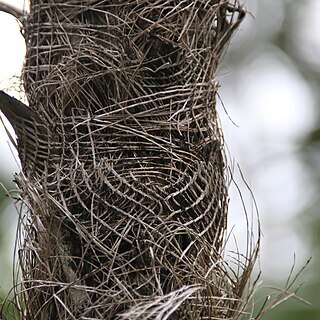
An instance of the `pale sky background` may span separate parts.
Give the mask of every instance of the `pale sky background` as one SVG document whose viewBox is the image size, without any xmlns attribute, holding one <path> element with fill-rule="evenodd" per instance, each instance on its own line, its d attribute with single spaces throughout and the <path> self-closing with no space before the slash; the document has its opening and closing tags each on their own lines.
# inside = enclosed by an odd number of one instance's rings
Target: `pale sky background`
<svg viewBox="0 0 320 320">
<path fill-rule="evenodd" d="M 285 280 L 292 265 L 295 253 L 299 266 L 303 264 L 312 253 L 301 235 L 302 231 L 296 213 L 309 202 L 312 190 L 303 166 L 297 159 L 294 143 L 314 125 L 316 108 L 312 93 L 286 56 L 275 47 L 266 47 L 248 52 L 248 56 L 242 59 L 240 68 L 232 69 L 223 61 L 218 77 L 222 85 L 220 94 L 229 114 L 238 127 L 232 124 L 220 105 L 220 116 L 232 161 L 240 165 L 247 182 L 253 190 L 258 205 L 263 234 L 260 263 L 264 277 L 274 277 Z M 10 87 L 13 75 L 19 75 L 25 54 L 24 40 L 20 34 L 17 22 L 8 15 L 0 13 L 0 89 L 6 89 Z M 255 15 L 254 19 L 249 15 L 232 41 L 231 48 L 234 52 L 242 45 L 245 38 L 252 36 L 258 26 L 268 35 L 281 26 L 283 15 L 278 5 L 276 11 L 273 4 L 280 0 L 250 0 L 245 2 L 248 9 Z M 308 21 L 303 13 L 297 19 L 297 35 L 301 48 L 311 61 L 317 60 L 319 64 L 320 42 L 319 38 L 320 22 L 318 14 L 320 10 L 320 1 L 307 1 Z M 229 225 L 238 239 L 240 246 L 245 244 L 244 218 L 238 195 L 232 190 L 230 194 L 231 199 Z M 0 124 L 0 174 L 10 177 L 12 172 L 17 171 L 17 166 L 8 144 L 8 139 Z M 8 239 L 8 252 L 0 252 L 0 275 L 2 265 L 12 263 L 6 258 L 11 251 L 16 227 L 11 206 L 0 222 L 6 226 L 6 235 Z M 249 215 L 254 211 L 248 192 L 243 189 L 247 204 Z M 256 16 L 255 13 L 258 5 L 264 6 L 264 16 Z M 22 8 L 24 0 L 11 0 L 7 2 Z M 0 285 L 7 286 L 5 279 L 0 279 Z M 314 18 L 310 17 L 310 13 L 314 12 Z"/>
</svg>

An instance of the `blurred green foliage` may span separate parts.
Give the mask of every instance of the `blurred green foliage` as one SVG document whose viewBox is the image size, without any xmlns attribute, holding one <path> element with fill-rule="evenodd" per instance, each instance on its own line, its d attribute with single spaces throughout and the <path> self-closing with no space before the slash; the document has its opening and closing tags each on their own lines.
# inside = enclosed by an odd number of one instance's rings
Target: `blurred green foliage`
<svg viewBox="0 0 320 320">
<path fill-rule="evenodd" d="M 231 45 L 227 54 L 227 62 L 228 68 L 231 72 L 230 81 L 237 81 L 232 85 L 236 87 L 241 81 L 241 72 L 243 76 L 246 71 L 243 64 L 264 52 L 265 48 L 275 48 L 283 54 L 292 67 L 298 74 L 311 91 L 315 102 L 314 118 L 315 125 L 303 136 L 298 138 L 294 149 L 298 151 L 293 154 L 302 163 L 305 171 L 308 175 L 308 181 L 313 187 L 307 186 L 312 192 L 308 205 L 297 212 L 294 217 L 296 229 L 312 257 L 311 261 L 296 282 L 296 287 L 303 283 L 302 287 L 298 290 L 297 295 L 309 302 L 310 306 L 294 298 L 288 300 L 268 312 L 263 319 L 270 320 L 320 320 L 320 188 L 320 58 L 320 41 L 320 24 L 312 30 L 308 25 L 315 22 L 312 13 L 320 9 L 320 1 L 304 0 L 251 0 L 246 3 L 247 8 L 253 11 L 253 16 L 246 19 L 250 22 L 239 31 L 234 40 L 235 45 Z M 279 280 L 262 278 L 265 285 L 273 284 L 277 288 L 284 288 L 286 279 L 279 283 Z M 232 80 L 232 70 L 242 69 L 238 80 Z M 255 300 L 263 299 L 264 292 L 259 290 Z M 302 199 L 296 199 L 298 205 Z M 294 269 L 299 272 L 299 265 Z"/>
<path fill-rule="evenodd" d="M 13 242 L 12 238 L 13 238 L 12 232 L 14 231 L 17 220 L 17 214 L 11 205 L 12 204 L 11 200 L 7 196 L 6 190 L 10 190 L 14 187 L 13 182 L 6 178 L 7 174 L 5 174 L 0 169 L 0 181 L 2 185 L 0 188 L 0 301 L 3 301 L 7 296 L 9 291 L 12 286 L 12 267 L 13 263 L 12 258 Z"/>
</svg>

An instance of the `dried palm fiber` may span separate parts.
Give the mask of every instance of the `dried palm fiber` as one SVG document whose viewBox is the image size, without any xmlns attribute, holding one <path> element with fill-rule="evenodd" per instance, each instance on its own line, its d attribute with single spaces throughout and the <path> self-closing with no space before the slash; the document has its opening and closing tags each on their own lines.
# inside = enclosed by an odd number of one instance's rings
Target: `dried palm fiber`
<svg viewBox="0 0 320 320">
<path fill-rule="evenodd" d="M 104 0 L 30 0 L 30 8 L 23 30 L 27 46 L 26 62 L 23 71 L 23 81 L 29 105 L 28 114 L 38 125 L 31 125 L 31 130 L 17 132 L 19 153 L 23 171 L 15 177 L 28 211 L 23 221 L 24 241 L 20 249 L 20 263 L 22 270 L 23 301 L 27 305 L 23 319 L 237 319 L 243 308 L 241 299 L 252 265 L 250 260 L 244 267 L 244 273 L 235 280 L 229 274 L 222 257 L 227 218 L 227 175 L 222 136 L 215 107 L 217 86 L 215 75 L 219 59 L 227 43 L 244 16 L 244 11 L 238 2 L 211 0 L 108 1 Z M 38 158 L 36 147 L 30 150 L 36 154 L 28 157 L 27 132 L 35 133 L 34 144 L 47 144 L 48 152 Z M 46 128 L 43 135 L 36 128 Z"/>
</svg>

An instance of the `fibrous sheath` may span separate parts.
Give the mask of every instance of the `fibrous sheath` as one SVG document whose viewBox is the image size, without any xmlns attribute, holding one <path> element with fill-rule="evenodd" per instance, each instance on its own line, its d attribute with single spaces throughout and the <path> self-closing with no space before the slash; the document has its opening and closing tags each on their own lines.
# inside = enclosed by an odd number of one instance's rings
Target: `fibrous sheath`
<svg viewBox="0 0 320 320">
<path fill-rule="evenodd" d="M 16 179 L 28 208 L 25 237 L 21 250 L 24 296 L 28 309 L 25 319 L 120 319 L 216 319 L 231 317 L 236 311 L 236 296 L 220 262 L 227 217 L 227 191 L 226 168 L 221 131 L 219 127 L 215 101 L 217 86 L 215 75 L 221 52 L 245 14 L 239 5 L 228 1 L 168 0 L 151 1 L 31 0 L 28 18 L 24 24 L 27 52 L 23 75 L 24 85 L 30 108 L 45 125 L 49 151 L 45 160 L 37 164 L 38 157 L 25 157 L 26 148 L 19 148 L 23 171 Z M 36 162 L 31 165 L 25 159 Z"/>
</svg>

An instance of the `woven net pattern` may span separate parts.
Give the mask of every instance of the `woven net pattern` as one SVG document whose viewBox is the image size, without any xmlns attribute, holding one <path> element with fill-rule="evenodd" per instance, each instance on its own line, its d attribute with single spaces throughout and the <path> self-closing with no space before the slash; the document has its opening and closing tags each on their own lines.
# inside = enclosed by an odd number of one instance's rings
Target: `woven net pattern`
<svg viewBox="0 0 320 320">
<path fill-rule="evenodd" d="M 218 85 L 214 77 L 222 51 L 245 14 L 238 2 L 211 0 L 128 0 L 30 0 L 30 9 L 23 30 L 27 45 L 27 54 L 23 74 L 24 85 L 30 108 L 43 123 L 32 144 L 39 145 L 31 155 L 27 148 L 19 150 L 23 171 L 16 179 L 28 211 L 22 220 L 23 242 L 20 250 L 23 284 L 22 297 L 28 307 L 24 317 L 31 319 L 236 319 L 241 311 L 241 298 L 247 278 L 239 276 L 237 283 L 229 274 L 221 256 L 227 221 L 227 177 L 222 134 L 218 124 L 215 99 Z M 37 154 L 37 149 L 48 151 Z"/>
</svg>

